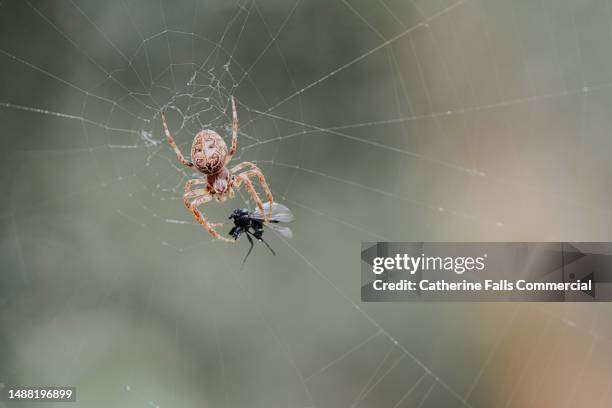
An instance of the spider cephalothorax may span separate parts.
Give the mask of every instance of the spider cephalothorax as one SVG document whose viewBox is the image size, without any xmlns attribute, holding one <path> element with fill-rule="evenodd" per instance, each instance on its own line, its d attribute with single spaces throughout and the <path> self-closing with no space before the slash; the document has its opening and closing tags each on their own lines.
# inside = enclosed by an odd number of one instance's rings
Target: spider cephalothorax
<svg viewBox="0 0 612 408">
<path fill-rule="evenodd" d="M 230 169 L 226 167 L 237 149 L 238 121 L 234 98 L 231 96 L 232 114 L 232 139 L 229 151 L 221 136 L 213 130 L 205 129 L 199 132 L 194 138 L 191 151 L 191 161 L 186 159 L 178 148 L 168 128 L 164 112 L 161 113 L 163 125 L 168 141 L 182 164 L 189 167 L 193 167 L 207 177 L 191 179 L 186 182 L 183 198 L 185 206 L 191 211 L 198 222 L 205 227 L 213 237 L 226 242 L 236 242 L 219 235 L 214 228 L 217 224 L 210 224 L 197 207 L 213 199 L 221 202 L 234 196 L 234 190 L 244 184 L 247 190 L 263 214 L 263 204 L 252 184 L 251 177 L 256 177 L 263 188 L 270 203 L 269 215 L 271 214 L 273 199 L 272 194 L 261 171 L 253 162 L 243 162 Z M 267 218 L 264 214 L 264 222 L 267 222 Z M 200 184 L 200 188 L 192 188 Z"/>
</svg>

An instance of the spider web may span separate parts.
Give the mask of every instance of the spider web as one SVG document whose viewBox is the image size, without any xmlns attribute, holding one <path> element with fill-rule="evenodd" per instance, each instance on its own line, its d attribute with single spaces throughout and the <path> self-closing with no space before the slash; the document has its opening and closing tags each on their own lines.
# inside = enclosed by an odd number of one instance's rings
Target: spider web
<svg viewBox="0 0 612 408">
<path fill-rule="evenodd" d="M 612 400 L 611 327 L 606 305 L 513 305 L 360 304 L 358 243 L 370 240 L 609 240 L 609 104 L 612 62 L 604 57 L 612 30 L 609 2 L 522 2 L 469 0 L 348 2 L 265 1 L 153 3 L 141 1 L 37 3 L 1 1 L 3 79 L 0 108 L 7 135 L 2 147 L 4 204 L 2 246 L 7 271 L 1 295 L 8 350 L 0 382 L 76 384 L 81 406 L 372 406 L 415 407 L 608 406 Z M 230 95 L 237 99 L 240 124 L 239 149 L 232 163 L 248 160 L 260 165 L 277 200 L 294 210 L 294 240 L 270 236 L 277 258 L 258 246 L 244 269 L 239 266 L 247 247 L 214 242 L 182 206 L 183 184 L 194 174 L 179 164 L 164 137 L 158 113 L 166 109 L 172 134 L 185 154 L 196 131 L 209 127 L 228 139 L 231 132 Z M 233 208 L 253 205 L 243 193 L 233 202 L 202 207 L 212 221 L 224 220 Z"/>
</svg>

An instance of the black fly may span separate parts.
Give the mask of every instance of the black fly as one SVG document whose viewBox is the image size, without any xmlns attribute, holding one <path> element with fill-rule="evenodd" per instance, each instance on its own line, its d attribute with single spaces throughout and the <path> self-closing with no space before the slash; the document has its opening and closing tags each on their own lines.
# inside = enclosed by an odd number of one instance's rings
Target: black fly
<svg viewBox="0 0 612 408">
<path fill-rule="evenodd" d="M 266 225 L 264 222 L 264 216 L 260 209 L 253 211 L 245 208 L 241 209 L 235 209 L 228 219 L 233 219 L 234 223 L 234 227 L 228 232 L 236 241 L 244 232 L 251 245 L 242 263 L 244 265 L 254 246 L 252 237 L 264 243 L 275 256 L 275 252 L 263 238 L 264 229 L 264 225 L 268 226 L 276 231 L 281 235 L 287 238 L 292 238 L 292 233 L 291 229 L 285 226 L 279 225 L 279 223 L 286 223 L 291 222 L 294 218 L 290 210 L 285 206 L 278 203 L 273 203 L 272 214 Z M 263 203 L 263 208 L 266 214 L 269 212 L 270 202 Z"/>
</svg>

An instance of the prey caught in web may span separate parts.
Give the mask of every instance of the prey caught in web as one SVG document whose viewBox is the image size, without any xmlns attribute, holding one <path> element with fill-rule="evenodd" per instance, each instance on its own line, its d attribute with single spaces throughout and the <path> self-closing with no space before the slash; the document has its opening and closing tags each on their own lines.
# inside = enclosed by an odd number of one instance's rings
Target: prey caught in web
<svg viewBox="0 0 612 408">
<path fill-rule="evenodd" d="M 234 227 L 230 230 L 229 235 L 235 238 L 233 240 L 238 240 L 242 233 L 246 234 L 250 247 L 242 263 L 244 265 L 254 246 L 254 242 L 252 237 L 265 244 L 272 254 L 277 255 L 271 247 L 263 238 L 264 229 L 264 225 L 268 226 L 286 238 L 292 238 L 293 234 L 290 228 L 279 224 L 292 222 L 294 217 L 291 211 L 284 205 L 273 202 L 271 212 L 270 209 L 270 203 L 265 203 L 262 210 L 258 209 L 254 211 L 245 208 L 239 209 L 235 209 L 228 219 L 233 219 Z M 265 211 L 270 211 L 270 214 L 267 223 L 264 221 L 265 215 Z"/>
</svg>

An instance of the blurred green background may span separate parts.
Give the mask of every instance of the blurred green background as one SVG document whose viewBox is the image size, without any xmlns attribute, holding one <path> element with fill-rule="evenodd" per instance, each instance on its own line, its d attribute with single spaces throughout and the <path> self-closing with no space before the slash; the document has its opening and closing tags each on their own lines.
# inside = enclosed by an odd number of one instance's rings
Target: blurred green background
<svg viewBox="0 0 612 408">
<path fill-rule="evenodd" d="M 40 2 L 0 0 L 0 192 L 0 383 L 7 385 L 75 385 L 78 407 L 607 407 L 612 405 L 611 307 L 606 304 L 362 304 L 360 298 L 360 241 L 605 241 L 610 240 L 612 81 L 612 6 L 608 0 L 368 0 L 147 1 L 141 0 Z M 278 201 L 290 206 L 296 217 L 290 242 L 266 233 L 278 257 L 258 245 L 243 270 L 239 266 L 249 244 L 230 245 L 212 240 L 183 207 L 181 190 L 192 173 L 181 167 L 164 139 L 158 111 L 166 108 L 174 137 L 187 155 L 193 135 L 204 126 L 230 136 L 229 95 L 236 95 L 241 128 L 236 162 L 250 160 L 259 163 Z M 239 196 L 233 202 L 207 204 L 202 210 L 214 221 L 223 221 L 234 208 L 252 205 Z M 29 407 L 38 403 L 0 403 L 0 407 Z"/>
</svg>

